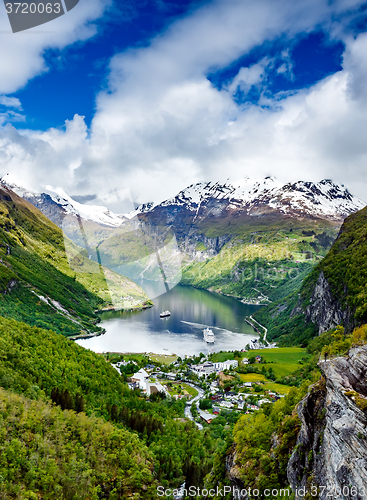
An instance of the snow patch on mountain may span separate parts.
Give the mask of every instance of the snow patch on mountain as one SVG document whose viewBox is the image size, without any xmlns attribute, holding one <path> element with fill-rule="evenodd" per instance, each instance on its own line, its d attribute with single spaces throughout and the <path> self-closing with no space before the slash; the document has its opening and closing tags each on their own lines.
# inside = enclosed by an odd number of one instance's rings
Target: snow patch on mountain
<svg viewBox="0 0 367 500">
<path fill-rule="evenodd" d="M 151 211 L 157 207 L 181 206 L 197 214 L 201 206 L 213 200 L 222 200 L 227 203 L 223 210 L 239 210 L 251 215 L 256 214 L 256 208 L 267 206 L 288 215 L 298 216 L 307 215 L 337 219 L 344 217 L 363 208 L 367 204 L 353 196 L 344 185 L 335 184 L 330 180 L 326 179 L 316 183 L 300 181 L 293 183 L 282 184 L 271 176 L 261 180 L 246 177 L 233 184 L 227 183 L 221 184 L 217 182 L 198 183 L 191 185 L 173 197 L 159 204 L 151 204 L 148 211 L 146 206 L 139 207 L 134 211 L 134 215 Z"/>
<path fill-rule="evenodd" d="M 85 220 L 112 227 L 118 227 L 128 219 L 132 219 L 140 214 L 147 214 L 158 208 L 171 207 L 181 207 L 193 213 L 195 219 L 199 216 L 201 207 L 208 205 L 212 206 L 211 210 L 217 214 L 223 211 L 237 211 L 253 216 L 258 215 L 269 209 L 276 210 L 283 214 L 296 217 L 309 216 L 333 219 L 340 219 L 363 208 L 367 204 L 352 195 L 344 185 L 333 183 L 329 178 L 316 183 L 300 181 L 292 183 L 281 183 L 273 177 L 267 177 L 263 179 L 252 179 L 246 177 L 234 183 L 204 182 L 193 184 L 179 192 L 175 197 L 167 199 L 161 203 L 149 203 L 141 205 L 131 212 L 126 214 L 115 214 L 104 206 L 83 204 L 74 200 L 61 189 L 48 189 L 52 201 L 58 205 L 63 213 L 78 216 Z M 20 187 L 12 175 L 8 174 L 0 180 L 1 184 L 11 189 L 17 194 L 29 201 L 38 200 L 45 195 Z"/>
<path fill-rule="evenodd" d="M 60 207 L 64 214 L 79 216 L 84 220 L 95 222 L 104 225 L 112 227 L 119 227 L 126 218 L 124 215 L 116 214 L 111 211 L 107 208 L 103 206 L 82 204 L 74 200 L 66 193 L 61 189 L 57 189 L 47 188 L 48 191 L 52 200 Z M 41 198 L 43 194 L 24 188 L 18 185 L 15 178 L 11 174 L 7 174 L 0 179 L 0 184 L 9 188 L 19 196 L 31 202 Z"/>
<path fill-rule="evenodd" d="M 125 218 L 124 215 L 114 213 L 104 206 L 82 204 L 74 200 L 61 189 L 55 189 L 55 195 L 51 196 L 54 201 L 63 207 L 66 213 L 78 216 L 85 220 L 113 227 L 119 227 Z"/>
<path fill-rule="evenodd" d="M 11 174 L 8 173 L 0 179 L 0 184 L 10 189 L 14 192 L 19 196 L 26 199 L 29 197 L 34 197 L 38 195 L 39 194 L 34 191 L 29 189 L 23 188 L 17 185 L 15 177 Z"/>
</svg>

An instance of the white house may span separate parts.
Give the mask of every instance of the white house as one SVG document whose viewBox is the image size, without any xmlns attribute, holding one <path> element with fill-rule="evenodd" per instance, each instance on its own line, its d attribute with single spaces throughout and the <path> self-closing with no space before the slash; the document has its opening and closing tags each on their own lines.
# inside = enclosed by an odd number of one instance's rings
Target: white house
<svg viewBox="0 0 367 500">
<path fill-rule="evenodd" d="M 215 370 L 218 371 L 223 371 L 227 369 L 234 368 L 238 367 L 238 361 L 236 360 L 229 360 L 222 362 L 218 362 L 214 363 Z"/>
<path fill-rule="evenodd" d="M 133 384 L 138 384 L 139 388 L 148 396 L 154 393 L 160 392 L 164 392 L 165 394 L 169 396 L 169 393 L 159 381 L 149 381 L 150 375 L 142 368 L 130 378 Z"/>
<path fill-rule="evenodd" d="M 201 411 L 200 410 L 199 414 L 202 420 L 209 424 L 213 421 L 212 420 L 216 418 L 217 416 L 218 415 L 207 413 L 209 412 Z"/>
<path fill-rule="evenodd" d="M 200 377 L 203 376 L 207 376 L 215 372 L 215 367 L 213 363 L 209 361 L 206 361 L 206 362 L 200 365 L 192 365 L 191 367 L 191 371 Z"/>
<path fill-rule="evenodd" d="M 259 400 L 258 404 L 261 406 L 262 404 L 267 403 L 271 403 L 271 401 L 269 399 L 265 398 L 260 400 Z"/>
<path fill-rule="evenodd" d="M 145 368 L 141 368 L 139 371 L 132 375 L 131 380 L 133 383 L 137 383 L 139 384 L 139 388 L 144 391 L 146 390 L 146 382 L 149 377 L 149 374 L 143 369 Z"/>
<path fill-rule="evenodd" d="M 223 407 L 228 408 L 232 408 L 233 404 L 229 401 L 220 401 L 218 404 Z"/>
</svg>

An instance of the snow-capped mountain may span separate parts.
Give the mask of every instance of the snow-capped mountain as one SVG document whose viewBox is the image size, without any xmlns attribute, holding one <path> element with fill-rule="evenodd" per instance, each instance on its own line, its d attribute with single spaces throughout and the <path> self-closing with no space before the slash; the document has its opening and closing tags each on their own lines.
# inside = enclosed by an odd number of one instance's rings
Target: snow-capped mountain
<svg viewBox="0 0 367 500">
<path fill-rule="evenodd" d="M 271 212 L 278 212 L 282 214 L 297 217 L 308 216 L 335 220 L 342 219 L 348 215 L 364 207 L 366 203 L 353 196 L 344 185 L 335 184 L 330 180 L 323 180 L 317 183 L 300 181 L 293 183 L 282 184 L 272 177 L 268 177 L 262 180 L 255 180 L 246 178 L 234 184 L 206 183 L 196 183 L 178 193 L 175 197 L 156 205 L 138 207 L 134 213 L 148 213 L 163 207 L 180 207 L 194 213 L 198 217 L 211 214 L 218 215 L 218 208 L 222 212 L 240 212 L 252 216 L 257 216 Z"/>
<path fill-rule="evenodd" d="M 308 217 L 340 221 L 350 214 L 362 208 L 367 204 L 352 195 L 344 185 L 335 184 L 330 180 L 323 180 L 317 183 L 301 181 L 283 184 L 271 176 L 261 180 L 245 178 L 233 184 L 228 183 L 210 182 L 193 184 L 179 192 L 176 196 L 159 203 L 150 203 L 141 205 L 128 214 L 115 214 L 104 206 L 83 204 L 74 200 L 62 190 L 49 194 L 36 192 L 20 187 L 12 176 L 7 174 L 0 181 L 1 185 L 6 186 L 41 210 L 44 214 L 61 227 L 65 215 L 79 216 L 84 220 L 111 227 L 119 227 L 125 220 L 140 216 L 153 221 L 158 217 L 165 224 L 181 225 L 183 221 L 178 219 L 185 218 L 184 227 L 193 222 L 198 222 L 208 217 L 226 217 L 234 214 L 255 217 L 276 214 L 293 217 Z"/>
<path fill-rule="evenodd" d="M 331 181 L 282 183 L 271 177 L 260 180 L 243 179 L 235 184 L 212 182 L 193 184 L 180 192 L 174 197 L 157 204 L 150 203 L 140 206 L 130 213 L 118 215 L 103 207 L 78 203 L 64 192 L 38 193 L 22 188 L 8 175 L 0 179 L 0 186 L 11 189 L 41 210 L 46 216 L 63 229 L 69 238 L 82 247 L 89 248 L 91 258 L 106 263 L 108 267 L 132 278 L 159 279 L 162 275 L 162 262 L 164 257 L 164 274 L 173 280 L 179 279 L 182 263 L 202 262 L 218 255 L 224 247 L 232 254 L 230 267 L 236 276 L 238 255 L 247 260 L 249 255 L 280 261 L 290 258 L 296 264 L 313 255 L 319 259 L 330 247 L 345 217 L 363 208 L 365 203 L 351 195 L 345 186 L 336 184 Z M 197 278 L 195 269 L 190 267 L 184 283 L 189 284 Z M 219 274 L 222 269 L 225 276 L 229 272 L 226 264 L 216 262 Z M 294 234 L 294 239 L 283 233 L 285 228 Z M 159 262 L 157 258 L 157 248 L 162 250 Z M 276 244 L 280 241 L 284 242 L 283 247 Z M 92 250 L 98 245 L 98 254 Z M 209 279 L 205 286 L 212 285 Z M 188 277 L 192 270 L 193 278 Z M 201 277 L 200 266 L 197 271 Z"/>
<path fill-rule="evenodd" d="M 63 207 L 67 214 L 76 215 L 80 216 L 84 220 L 96 222 L 96 223 L 113 227 L 117 227 L 120 226 L 125 217 L 124 215 L 116 214 L 111 211 L 107 208 L 103 206 L 82 204 L 74 200 L 63 191 L 59 190 L 52 198 L 56 203 Z"/>
<path fill-rule="evenodd" d="M 60 189 L 51 194 L 43 193 L 38 193 L 22 187 L 18 185 L 13 177 L 9 173 L 0 179 L 0 184 L 9 188 L 19 196 L 25 199 L 41 210 L 47 217 L 60 226 L 65 215 L 79 216 L 84 220 L 94 222 L 111 227 L 118 227 L 126 219 L 124 215 L 115 214 L 107 208 L 99 205 L 90 205 L 82 204 L 74 200 L 62 190 Z"/>
</svg>

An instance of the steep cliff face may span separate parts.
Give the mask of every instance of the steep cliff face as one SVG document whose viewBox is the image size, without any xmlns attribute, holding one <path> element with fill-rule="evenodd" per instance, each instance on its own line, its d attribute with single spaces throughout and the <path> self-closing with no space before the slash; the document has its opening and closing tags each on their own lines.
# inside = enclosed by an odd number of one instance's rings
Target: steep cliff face
<svg viewBox="0 0 367 500">
<path fill-rule="evenodd" d="M 298 412 L 302 425 L 295 448 L 288 464 L 288 478 L 295 495 L 295 500 L 305 498 L 304 491 L 312 492 L 312 486 L 318 487 L 319 499 L 324 500 L 328 498 L 355 499 L 366 499 L 367 493 L 367 346 L 350 349 L 348 356 L 320 362 L 319 366 L 323 373 L 322 379 L 312 387 L 310 393 L 299 403 Z M 342 492 L 339 496 L 334 492 Z"/>
<path fill-rule="evenodd" d="M 278 340 L 290 344 L 301 342 L 307 343 L 311 337 L 318 333 L 322 333 L 340 324 L 344 326 L 346 333 L 350 332 L 356 327 L 367 323 L 367 296 L 366 292 L 367 274 L 367 207 L 347 217 L 344 222 L 335 241 L 327 255 L 315 266 L 309 275 L 305 278 L 299 291 L 288 297 L 286 302 L 271 305 L 256 315 L 259 322 L 266 325 L 269 331 L 269 339 Z"/>
<path fill-rule="evenodd" d="M 306 308 L 300 300 L 298 305 L 292 312 L 291 316 L 293 317 L 299 314 L 304 314 L 307 322 L 311 322 L 317 326 L 319 335 L 320 334 L 338 325 L 342 324 L 346 325 L 348 331 L 352 329 L 355 325 L 354 318 L 350 307 L 347 305 L 343 307 L 339 299 L 333 293 L 329 283 L 325 276 L 323 271 L 321 271 L 315 284 L 308 304 Z"/>
<path fill-rule="evenodd" d="M 193 259 L 197 261 L 202 262 L 217 255 L 221 250 L 225 244 L 231 240 L 231 235 L 224 235 L 213 238 L 209 238 L 202 234 L 195 234 L 193 235 L 186 235 L 179 243 L 180 250 L 186 255 Z"/>
<path fill-rule="evenodd" d="M 246 489 L 246 485 L 243 482 L 240 477 L 240 467 L 236 463 L 237 456 L 236 455 L 236 448 L 237 447 L 233 446 L 230 452 L 227 456 L 225 461 L 225 465 L 227 476 L 231 483 L 231 485 L 234 491 L 234 500 L 245 500 L 248 494 L 241 494 Z"/>
</svg>

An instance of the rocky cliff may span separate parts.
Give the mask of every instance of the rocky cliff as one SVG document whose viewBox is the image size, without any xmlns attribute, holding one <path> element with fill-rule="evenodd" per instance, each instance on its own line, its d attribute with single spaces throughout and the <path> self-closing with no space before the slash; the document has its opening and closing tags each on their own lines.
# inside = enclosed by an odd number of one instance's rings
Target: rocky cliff
<svg viewBox="0 0 367 500">
<path fill-rule="evenodd" d="M 285 301 L 273 304 L 256 315 L 256 319 L 267 326 L 270 340 L 277 340 L 287 344 L 306 343 L 316 334 L 324 332 L 338 325 L 343 325 L 346 333 L 352 332 L 354 328 L 367 323 L 367 296 L 366 292 L 367 274 L 367 207 L 346 218 L 333 245 L 325 257 L 315 266 L 311 272 L 303 281 L 301 288 Z"/>
<path fill-rule="evenodd" d="M 321 271 L 312 293 L 309 304 L 306 309 L 306 319 L 318 325 L 319 331 L 320 334 L 338 325 L 342 324 L 349 325 L 349 329 L 353 327 L 354 323 L 350 309 L 347 305 L 344 309 L 341 305 L 340 301 L 334 295 L 328 281 L 325 277 L 323 272 Z"/>
<path fill-rule="evenodd" d="M 298 414 L 302 424 L 296 446 L 288 464 L 288 478 L 295 495 L 295 500 L 304 499 L 307 492 L 309 496 L 318 489 L 319 499 L 335 498 L 361 500 L 366 498 L 367 492 L 367 346 L 351 348 L 348 355 L 319 363 L 323 376 L 319 382 L 313 386 L 308 394 L 298 406 Z"/>
<path fill-rule="evenodd" d="M 318 332 L 320 334 L 325 332 L 340 324 L 345 325 L 347 331 L 352 330 L 355 325 L 353 314 L 351 308 L 347 305 L 343 307 L 339 298 L 335 295 L 331 289 L 329 282 L 326 278 L 323 271 L 321 270 L 314 286 L 307 307 L 301 299 L 291 313 L 291 318 L 300 314 L 304 315 L 307 323 L 311 322 L 317 326 Z"/>
<path fill-rule="evenodd" d="M 321 333 L 341 323 L 347 332 L 352 331 L 354 327 L 367 322 L 367 303 L 365 289 L 367 278 L 366 254 L 367 250 L 367 209 L 365 208 L 345 219 L 338 236 L 329 252 L 305 282 L 300 294 L 301 299 L 298 307 L 292 312 L 293 316 L 300 312 L 305 315 L 306 321 L 314 323 Z"/>
</svg>

